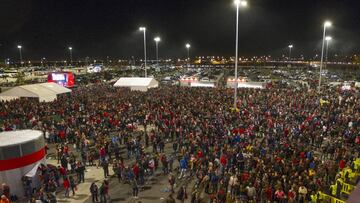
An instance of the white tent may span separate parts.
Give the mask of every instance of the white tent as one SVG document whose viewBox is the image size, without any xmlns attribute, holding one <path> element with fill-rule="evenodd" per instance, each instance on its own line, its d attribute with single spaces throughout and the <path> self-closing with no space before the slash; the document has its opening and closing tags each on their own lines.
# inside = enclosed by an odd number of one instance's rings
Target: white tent
<svg viewBox="0 0 360 203">
<path fill-rule="evenodd" d="M 264 89 L 266 85 L 266 83 L 264 82 L 238 82 L 238 88 L 245 88 L 260 89 Z M 235 84 L 234 81 L 228 81 L 227 83 L 227 87 L 230 88 L 234 88 Z"/>
<path fill-rule="evenodd" d="M 212 88 L 216 86 L 212 83 L 208 83 L 196 82 L 191 82 L 190 85 L 192 87 L 211 87 Z"/>
<path fill-rule="evenodd" d="M 150 88 L 154 88 L 158 87 L 159 83 L 153 78 L 149 78 L 131 77 L 122 77 L 113 85 L 116 87 L 128 87 L 132 90 L 142 91 L 146 91 Z"/>
<path fill-rule="evenodd" d="M 39 101 L 44 102 L 49 102 L 54 101 L 57 97 L 58 94 L 67 93 L 67 92 L 71 92 L 71 90 L 61 86 L 54 83 L 49 84 L 49 85 L 45 83 L 41 83 L 39 84 L 35 84 L 19 86 L 10 89 L 0 94 L 0 100 L 9 100 L 17 98 L 26 97 L 40 98 L 39 99 Z"/>
<path fill-rule="evenodd" d="M 0 94 L 0 101 L 9 101 L 13 100 L 18 99 L 18 97 L 12 96 L 1 96 Z"/>
<path fill-rule="evenodd" d="M 48 89 L 54 92 L 58 95 L 59 94 L 70 93 L 71 91 L 72 90 L 65 87 L 52 82 L 50 83 L 41 83 L 37 84 Z"/>
</svg>

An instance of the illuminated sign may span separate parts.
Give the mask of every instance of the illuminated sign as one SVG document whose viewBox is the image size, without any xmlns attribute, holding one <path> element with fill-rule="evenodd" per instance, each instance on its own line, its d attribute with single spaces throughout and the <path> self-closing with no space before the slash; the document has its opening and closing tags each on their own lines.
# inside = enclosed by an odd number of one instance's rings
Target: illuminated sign
<svg viewBox="0 0 360 203">
<path fill-rule="evenodd" d="M 69 72 L 59 72 L 57 73 L 52 73 L 48 74 L 48 82 L 53 82 L 66 87 L 73 87 L 74 85 L 74 77 L 73 73 Z"/>
<path fill-rule="evenodd" d="M 52 75 L 52 79 L 58 81 L 64 81 L 66 79 L 65 74 L 61 74 L 53 73 Z"/>
</svg>

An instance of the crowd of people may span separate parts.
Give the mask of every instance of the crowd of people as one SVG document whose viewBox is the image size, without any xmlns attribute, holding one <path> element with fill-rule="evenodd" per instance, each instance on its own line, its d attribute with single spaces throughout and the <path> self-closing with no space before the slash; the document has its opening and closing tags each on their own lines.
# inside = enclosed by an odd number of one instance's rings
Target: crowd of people
<svg viewBox="0 0 360 203">
<path fill-rule="evenodd" d="M 36 177 L 27 177 L 25 176 L 22 178 L 25 196 L 32 202 L 40 201 L 44 203 L 57 203 L 57 198 L 56 193 L 63 189 L 64 192 L 64 196 L 69 197 L 71 191 L 73 196 L 74 196 L 77 189 L 77 185 L 82 182 L 85 182 L 85 167 L 79 160 L 75 166 L 71 165 L 67 160 L 72 160 L 74 155 L 73 154 L 69 155 L 62 153 L 61 159 L 61 163 L 58 167 L 50 164 L 46 165 L 42 164 L 38 167 Z M 33 179 L 35 181 L 33 184 Z"/>
<path fill-rule="evenodd" d="M 239 89 L 237 108 L 233 108 L 233 90 L 217 88 L 213 89 L 202 88 L 166 87 L 151 89 L 147 92 L 132 92 L 126 89 L 100 85 L 76 88 L 70 95 L 60 97 L 54 102 L 40 104 L 33 100 L 25 99 L 0 103 L 0 130 L 5 131 L 29 128 L 43 130 L 48 143 L 58 144 L 58 160 L 61 168 L 72 171 L 77 174 L 77 180 L 84 180 L 85 165 L 97 165 L 103 167 L 105 179 L 109 174 L 108 168 L 110 163 L 120 183 L 131 184 L 134 198 L 138 196 L 139 186 L 145 184 L 145 176 L 151 176 L 160 166 L 164 176 L 168 177 L 170 191 L 181 203 L 190 198 L 192 202 L 233 202 L 237 201 L 260 202 L 308 202 L 319 191 L 340 197 L 339 193 L 330 191 L 339 171 L 347 167 L 354 170 L 353 160 L 358 157 L 360 148 L 360 100 L 358 92 L 325 89 L 320 93 L 300 87 L 296 89 L 274 88 L 260 90 L 254 89 Z M 100 201 L 105 202 L 108 198 L 108 183 L 104 182 L 100 188 L 92 184 L 90 191 L 93 201 L 97 201 L 100 193 Z M 47 186 L 44 190 L 52 192 L 50 184 L 59 186 L 57 174 L 46 169 L 44 180 Z M 68 196 L 71 189 L 75 194 L 76 183 L 65 174 L 61 174 Z M 187 186 L 183 185 L 174 190 L 174 183 L 187 177 L 193 185 L 192 190 L 187 192 Z M 68 144 L 74 144 L 80 157 L 78 161 L 68 150 Z M 145 129 L 140 134 L 133 131 L 140 125 Z M 120 154 L 120 147 L 126 147 L 126 157 Z M 166 143 L 171 143 L 172 151 L 164 150 Z M 174 163 L 179 165 L 178 170 L 173 167 Z M 171 194 L 169 202 L 175 199 Z"/>
</svg>

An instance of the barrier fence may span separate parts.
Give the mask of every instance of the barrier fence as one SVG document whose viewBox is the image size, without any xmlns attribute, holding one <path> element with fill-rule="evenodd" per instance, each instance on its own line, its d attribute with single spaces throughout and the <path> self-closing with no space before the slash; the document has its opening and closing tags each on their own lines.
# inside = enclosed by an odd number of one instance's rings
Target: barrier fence
<svg viewBox="0 0 360 203">
<path fill-rule="evenodd" d="M 342 186 L 341 193 L 346 193 L 344 194 L 350 195 L 350 194 L 355 188 L 355 186 L 350 184 L 348 184 L 342 181 Z"/>
<path fill-rule="evenodd" d="M 321 201 L 319 202 L 328 203 L 345 203 L 345 201 L 338 199 L 334 197 L 321 192 L 319 192 L 320 194 L 320 199 Z"/>
<path fill-rule="evenodd" d="M 353 162 L 354 164 L 354 169 L 356 170 L 353 170 L 348 167 L 343 170 L 339 172 L 340 178 L 336 181 L 339 181 L 341 185 L 342 188 L 340 193 L 349 196 L 356 186 L 355 186 L 350 183 L 354 183 L 356 184 L 360 174 L 360 158 L 358 158 Z M 315 197 L 312 202 L 333 203 L 345 203 L 345 201 L 319 191 L 316 199 Z M 345 177 L 347 172 L 349 177 Z"/>
</svg>

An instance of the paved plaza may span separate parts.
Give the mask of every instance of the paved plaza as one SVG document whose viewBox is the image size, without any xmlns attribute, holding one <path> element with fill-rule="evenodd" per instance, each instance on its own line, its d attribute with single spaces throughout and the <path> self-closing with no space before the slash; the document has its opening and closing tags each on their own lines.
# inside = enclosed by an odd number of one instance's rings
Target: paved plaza
<svg viewBox="0 0 360 203">
<path fill-rule="evenodd" d="M 130 185 L 131 184 L 119 183 L 110 165 L 109 166 L 110 178 L 106 179 L 110 181 L 109 197 L 108 202 L 124 202 L 135 203 L 139 202 L 146 203 L 154 203 L 165 202 L 165 200 L 170 194 L 169 190 L 168 175 L 163 174 L 160 166 L 153 176 L 145 176 L 145 184 L 139 187 L 139 194 L 138 198 L 132 197 L 132 189 Z M 105 179 L 102 167 L 92 166 L 87 166 L 85 174 L 85 182 L 78 184 L 76 193 L 73 197 L 70 191 L 70 197 L 64 197 L 64 191 L 57 192 L 57 198 L 58 202 L 77 203 L 91 203 L 92 201 L 89 188 L 90 188 L 91 183 L 95 182 L 99 188 L 101 184 Z M 176 180 L 175 194 L 173 194 L 174 200 L 176 197 L 176 193 L 179 187 L 183 185 L 187 185 L 187 192 L 191 191 L 193 184 L 192 180 L 184 178 L 180 180 L 177 178 L 178 174 L 177 170 L 178 166 L 178 162 L 174 160 L 174 169 L 173 173 L 177 179 Z M 46 162 L 55 166 L 59 165 L 53 154 L 50 153 Z M 167 143 L 165 147 L 165 152 L 170 152 L 172 149 L 172 143 Z M 133 158 L 129 160 L 125 160 L 125 164 L 134 163 Z M 125 154 L 126 149 L 122 148 L 120 153 Z M 146 150 L 150 152 L 153 149 L 149 146 Z M 190 202 L 190 198 L 188 198 L 186 202 Z"/>
</svg>

